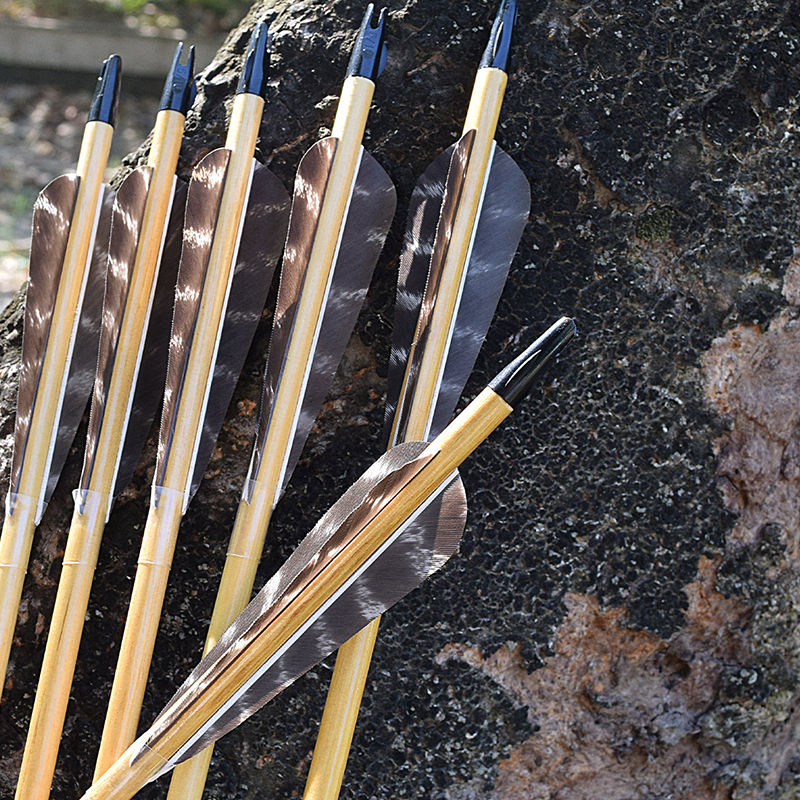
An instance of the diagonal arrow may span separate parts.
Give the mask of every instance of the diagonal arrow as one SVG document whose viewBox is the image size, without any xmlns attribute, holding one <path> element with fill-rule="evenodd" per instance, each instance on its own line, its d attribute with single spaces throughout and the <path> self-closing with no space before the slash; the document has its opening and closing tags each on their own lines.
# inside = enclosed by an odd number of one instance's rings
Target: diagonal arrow
<svg viewBox="0 0 800 800">
<path fill-rule="evenodd" d="M 444 564 L 458 546 L 466 510 L 457 467 L 512 411 L 526 395 L 535 376 L 575 333 L 573 320 L 562 318 L 494 379 L 431 443 L 404 442 L 383 455 L 331 508 L 198 665 L 152 724 L 85 795 L 82 800 L 127 800 L 146 784 L 237 726 L 367 622 L 409 592 Z M 437 526 L 423 517 L 433 500 L 439 497 L 446 512 Z"/>
<path fill-rule="evenodd" d="M 516 0 L 503 0 L 496 16 L 488 44 L 477 75 L 461 139 L 436 158 L 417 183 L 410 203 L 404 252 L 401 259 L 396 302 L 395 323 L 388 382 L 387 423 L 389 447 L 408 440 L 428 440 L 440 433 L 449 421 L 478 354 L 500 296 L 530 209 L 530 189 L 521 169 L 493 141 L 505 86 L 508 51 L 516 12 Z M 380 621 L 378 617 L 342 647 L 337 658 L 304 793 L 306 800 L 334 800 L 339 794 Z"/>
</svg>

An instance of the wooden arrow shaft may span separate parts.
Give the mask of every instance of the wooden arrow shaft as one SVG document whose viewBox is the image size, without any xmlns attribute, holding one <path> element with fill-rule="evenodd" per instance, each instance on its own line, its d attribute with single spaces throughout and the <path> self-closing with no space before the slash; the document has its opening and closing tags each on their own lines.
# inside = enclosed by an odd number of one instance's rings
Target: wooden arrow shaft
<svg viewBox="0 0 800 800">
<path fill-rule="evenodd" d="M 87 272 L 87 266 L 93 240 L 100 194 L 113 132 L 112 126 L 103 122 L 94 121 L 87 123 L 76 171 L 80 182 L 58 289 L 32 417 L 29 430 L 26 452 L 19 483 L 18 494 L 37 497 L 41 494 L 49 467 L 54 431 L 63 399 L 63 393 Z"/>
<path fill-rule="evenodd" d="M 322 312 L 360 156 L 361 144 L 374 88 L 372 81 L 361 77 L 349 77 L 345 82 L 332 133 L 338 142 L 319 215 L 316 231 L 283 370 L 283 374 L 274 403 L 264 450 L 269 457 L 262 459 L 258 476 L 253 476 L 255 485 L 253 494 L 269 494 L 272 505 L 277 501 L 285 463 L 291 443 L 296 419 Z"/>
<path fill-rule="evenodd" d="M 156 505 L 151 505 L 140 552 L 131 600 L 121 644 L 94 774 L 95 781 L 109 768 L 135 738 L 161 613 L 183 508 L 183 493 L 162 489 Z"/>
<path fill-rule="evenodd" d="M 91 492 L 84 497 L 83 511 L 76 505 L 64 557 L 60 579 L 46 647 L 15 796 L 15 800 L 46 800 L 49 796 L 84 622 L 92 580 L 107 512 L 107 495 Z"/>
<path fill-rule="evenodd" d="M 437 388 L 440 382 L 465 273 L 491 161 L 495 133 L 507 78 L 506 72 L 493 68 L 484 68 L 478 71 L 464 130 L 476 129 L 475 136 L 463 182 L 460 201 L 454 220 L 435 308 L 431 317 L 427 342 L 420 364 L 418 386 L 410 406 L 409 417 L 414 426 L 421 426 L 423 440 L 427 438 L 427 429 L 435 404 Z"/>
<path fill-rule="evenodd" d="M 279 614 L 270 626 L 204 692 L 188 697 L 178 724 L 171 725 L 159 739 L 146 748 L 131 747 L 84 796 L 84 800 L 127 800 L 171 759 L 258 673 L 265 663 L 357 573 L 389 538 L 452 473 L 458 466 L 513 410 L 500 396 L 487 387 L 420 456 L 422 460 L 430 458 L 430 462 L 408 481 L 400 492 L 366 525 L 346 548 L 346 554 L 326 566 L 323 578 L 312 582 L 298 592 L 292 603 L 292 614 Z"/>
<path fill-rule="evenodd" d="M 506 72 L 493 68 L 481 68 L 477 74 L 463 131 L 476 130 L 462 191 L 462 202 L 457 212 L 441 282 L 431 320 L 430 331 L 421 362 L 419 377 L 414 389 L 405 437 L 406 441 L 427 440 L 439 384 L 469 257 L 469 246 L 480 209 L 480 202 L 489 168 L 495 133 L 507 80 Z M 335 800 L 339 794 L 380 622 L 379 617 L 339 648 L 304 794 L 304 800 Z"/>
<path fill-rule="evenodd" d="M 237 515 L 203 651 L 204 655 L 215 645 L 221 635 L 250 601 L 272 509 L 271 495 L 261 494 L 250 501 L 242 500 Z M 167 800 L 185 800 L 202 797 L 213 750 L 212 744 L 193 758 L 177 766 L 171 779 Z"/>
<path fill-rule="evenodd" d="M 77 169 L 80 182 L 52 318 L 29 430 L 25 454 L 12 512 L 6 514 L 0 539 L 0 600 L 3 611 L 0 615 L 0 677 L 5 675 L 20 600 L 31 549 L 34 530 L 43 510 L 41 500 L 47 478 L 54 440 L 79 313 L 79 309 L 88 271 L 88 264 L 96 223 L 103 176 L 109 153 L 113 128 L 106 123 L 93 121 L 86 124 Z"/>
<path fill-rule="evenodd" d="M 304 798 L 318 798 L 337 797 L 341 788 L 355 728 L 381 619 L 380 615 L 352 637 L 339 648 L 308 776 L 304 792 Z"/>
<path fill-rule="evenodd" d="M 0 539 L 0 607 L 3 611 L 0 615 L 0 676 L 5 676 L 17 619 L 17 614 L 30 555 L 36 523 L 38 499 L 25 496 L 18 496 L 15 501 L 13 515 L 6 514 Z"/>
<path fill-rule="evenodd" d="M 238 615 L 250 600 L 272 510 L 278 498 L 308 371 L 347 212 L 347 208 L 359 164 L 362 141 L 374 90 L 374 83 L 366 78 L 354 76 L 345 81 L 332 132 L 337 144 L 323 200 L 283 371 L 283 376 L 273 403 L 270 425 L 259 470 L 247 499 L 240 503 L 204 650 L 208 652 L 222 633 Z M 187 800 L 201 798 L 213 747 L 209 746 L 203 753 L 176 768 L 170 784 L 168 800 Z"/>
</svg>

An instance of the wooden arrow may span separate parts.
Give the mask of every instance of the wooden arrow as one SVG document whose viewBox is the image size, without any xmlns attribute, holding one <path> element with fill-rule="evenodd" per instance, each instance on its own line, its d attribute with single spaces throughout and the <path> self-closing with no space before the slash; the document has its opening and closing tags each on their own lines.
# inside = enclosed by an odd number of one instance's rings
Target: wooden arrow
<svg viewBox="0 0 800 800">
<path fill-rule="evenodd" d="M 41 192 L 34 206 L 32 238 L 11 475 L 0 547 L 0 677 L 5 674 L 34 532 L 54 489 L 90 394 L 97 356 L 109 220 L 100 213 L 114 198 L 102 183 L 112 138 L 121 70 L 121 59 L 114 54 L 103 63 L 84 133 L 76 173 L 56 178 Z"/>
<path fill-rule="evenodd" d="M 181 518 L 201 480 L 262 310 L 285 235 L 290 198 L 276 177 L 253 159 L 264 102 L 269 58 L 269 34 L 265 23 L 256 28 L 249 45 L 234 104 L 225 147 L 209 153 L 195 168 L 188 189 L 182 248 L 170 342 L 169 360 L 152 496 L 96 767 L 96 776 L 100 776 L 135 737 L 167 581 Z"/>
<path fill-rule="evenodd" d="M 66 547 L 57 594 L 15 796 L 16 800 L 45 800 L 49 795 L 102 534 L 114 497 L 126 486 L 154 417 L 166 369 L 169 328 L 162 323 L 173 302 L 183 210 L 181 197 L 175 206 L 169 240 L 168 231 L 176 181 L 175 176 L 186 114 L 194 96 L 193 47 L 185 65 L 180 63 L 182 48 L 179 44 L 166 84 L 146 166 L 135 169 L 120 185 L 113 207 L 102 329 L 83 470 Z"/>
<path fill-rule="evenodd" d="M 298 170 L 254 450 L 203 652 L 207 652 L 250 600 L 272 510 L 291 476 L 309 431 L 323 401 L 352 330 L 396 207 L 395 190 L 388 176 L 361 145 L 373 90 L 385 57 L 384 33 L 385 11 L 373 25 L 373 5 L 368 6 L 356 41 L 331 136 L 315 144 L 304 156 Z M 201 798 L 212 751 L 211 747 L 176 770 L 170 785 L 168 800 Z"/>
<path fill-rule="evenodd" d="M 502 1 L 477 76 L 461 139 L 434 160 L 416 185 L 410 204 L 405 245 L 400 267 L 387 401 L 387 438 L 390 447 L 407 440 L 428 440 L 440 433 L 450 419 L 489 326 L 530 209 L 530 189 L 521 169 L 493 141 L 507 78 L 506 69 L 510 40 L 516 13 L 515 0 Z M 305 789 L 305 800 L 336 800 L 340 790 L 379 625 L 379 617 L 342 646 L 338 654 Z"/>
<path fill-rule="evenodd" d="M 574 322 L 563 317 L 493 380 L 463 412 L 430 443 L 402 443 L 383 455 L 332 507 L 200 663 L 152 724 L 84 796 L 82 800 L 128 800 L 144 785 L 237 726 L 348 637 L 439 569 L 458 546 L 466 510 L 457 467 L 506 417 L 527 393 L 538 370 L 575 334 Z M 423 518 L 431 502 L 438 497 L 446 510 L 437 526 Z"/>
</svg>

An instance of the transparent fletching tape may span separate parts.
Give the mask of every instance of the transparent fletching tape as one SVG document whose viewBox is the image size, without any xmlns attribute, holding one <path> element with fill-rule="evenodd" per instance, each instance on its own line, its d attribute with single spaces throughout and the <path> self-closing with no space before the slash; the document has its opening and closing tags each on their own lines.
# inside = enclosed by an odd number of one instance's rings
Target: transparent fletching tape
<svg viewBox="0 0 800 800">
<path fill-rule="evenodd" d="M 18 514 L 26 514 L 35 513 L 39 498 L 33 497 L 11 492 L 6 494 L 6 500 L 5 511 L 7 516 L 12 517 Z M 38 525 L 39 520 L 35 519 Z"/>
<path fill-rule="evenodd" d="M 182 510 L 188 505 L 189 498 L 186 492 L 161 486 L 153 485 L 151 491 L 151 505 L 155 508 L 162 508 L 162 503 L 166 503 L 170 509 L 179 497 Z"/>
<path fill-rule="evenodd" d="M 131 745 L 126 754 L 129 754 L 129 764 L 132 766 L 135 760 L 141 756 L 143 749 L 155 754 L 162 761 L 162 765 L 157 772 L 147 779 L 146 783 L 150 783 L 156 780 L 173 769 L 175 765 L 170 761 L 166 759 L 159 753 L 145 743 L 149 731 L 146 731 L 142 736 Z"/>
<path fill-rule="evenodd" d="M 242 494 L 242 500 L 248 504 L 252 502 L 254 498 L 258 497 L 260 493 L 265 491 L 264 482 L 248 477 L 245 482 L 244 488 Z M 279 484 L 277 488 L 273 489 L 274 495 L 270 501 L 270 508 L 274 509 L 280 499 L 282 492 Z"/>
<path fill-rule="evenodd" d="M 74 503 L 76 511 L 80 516 L 89 518 L 92 522 L 99 514 L 105 514 L 107 520 L 108 512 L 108 496 L 95 491 L 80 489 L 75 489 L 72 493 Z"/>
<path fill-rule="evenodd" d="M 34 525 L 38 524 L 37 510 L 40 499 L 15 493 L 8 493 L 6 500 L 6 525 L 13 519 L 13 529 L 17 535 L 7 535 L 4 528 L 4 534 L 0 540 L 0 568 L 26 569 L 29 557 Z M 30 532 L 25 535 L 20 535 L 26 531 Z"/>
<path fill-rule="evenodd" d="M 94 548 L 95 538 L 89 532 L 102 532 L 107 518 L 109 505 L 107 495 L 95 491 L 76 489 L 72 494 L 75 506 L 70 532 L 68 536 L 63 559 L 63 566 L 73 566 L 77 567 L 91 565 L 93 569 L 96 562 L 96 552 Z"/>
<path fill-rule="evenodd" d="M 158 486 L 153 486 L 152 502 L 147 521 L 141 549 L 137 563 L 141 565 L 163 566 L 170 568 L 175 547 L 175 538 L 185 505 L 185 492 Z"/>
</svg>

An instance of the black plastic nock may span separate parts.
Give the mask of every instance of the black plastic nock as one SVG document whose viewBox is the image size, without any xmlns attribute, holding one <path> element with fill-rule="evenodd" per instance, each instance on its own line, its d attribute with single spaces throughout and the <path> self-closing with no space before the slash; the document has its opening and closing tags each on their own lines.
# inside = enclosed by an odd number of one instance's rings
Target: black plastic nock
<svg viewBox="0 0 800 800">
<path fill-rule="evenodd" d="M 107 123 L 113 126 L 115 122 L 121 76 L 121 57 L 115 54 L 110 56 L 103 62 L 97 82 L 87 121 L 98 121 Z"/>
<path fill-rule="evenodd" d="M 520 355 L 497 375 L 488 386 L 513 407 L 526 396 L 530 389 L 535 376 L 542 368 L 578 331 L 572 318 L 562 317 Z"/>
<path fill-rule="evenodd" d="M 186 115 L 196 96 L 196 87 L 193 75 L 195 56 L 195 49 L 193 45 L 189 47 L 187 60 L 185 64 L 180 62 L 183 56 L 184 44 L 179 42 L 171 67 L 166 79 L 160 105 L 158 110 L 174 110 Z"/>
<path fill-rule="evenodd" d="M 268 24 L 262 21 L 258 23 L 251 36 L 247 50 L 242 71 L 237 88 L 236 94 L 249 93 L 264 96 L 269 73 L 272 38 L 269 32 Z"/>
<path fill-rule="evenodd" d="M 346 73 L 346 77 L 357 76 L 368 78 L 374 82 L 383 71 L 386 62 L 387 50 L 385 42 L 385 26 L 386 8 L 381 8 L 377 20 L 373 25 L 374 4 L 370 3 L 367 7 L 351 56 Z"/>
<path fill-rule="evenodd" d="M 517 16 L 517 0 L 502 0 L 493 24 L 488 44 L 483 54 L 479 67 L 492 67 L 507 71 L 512 33 Z"/>
</svg>

